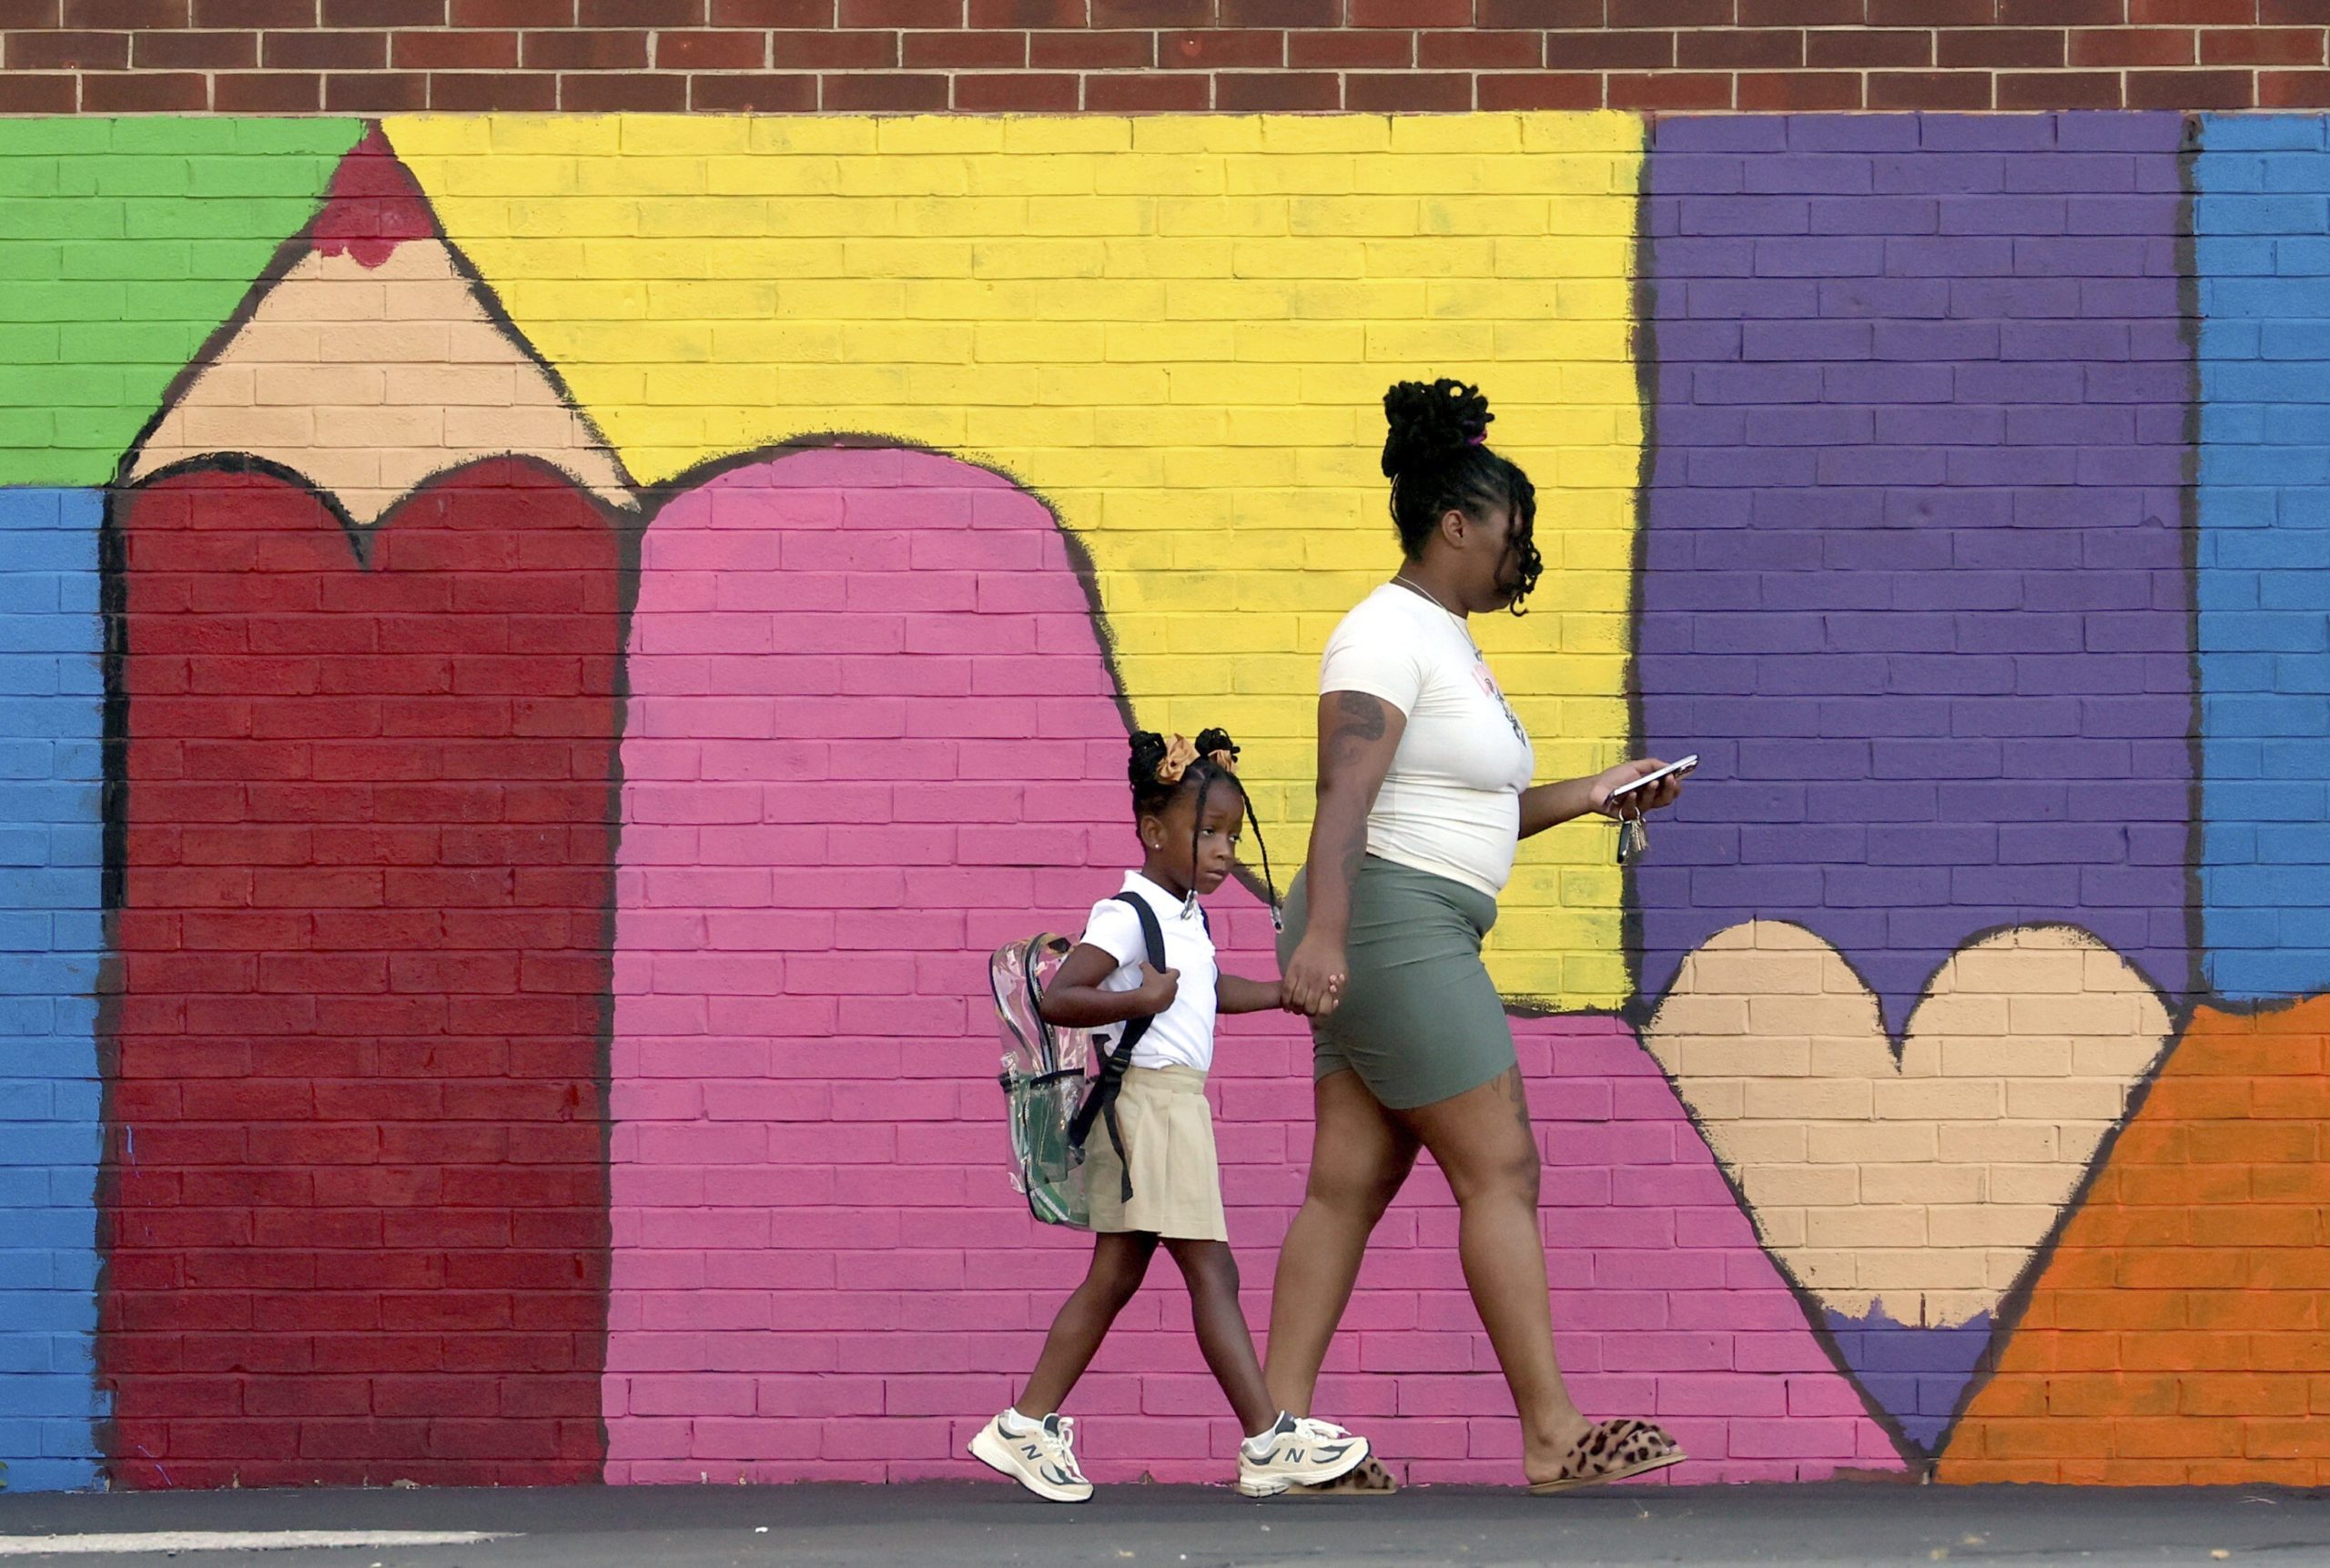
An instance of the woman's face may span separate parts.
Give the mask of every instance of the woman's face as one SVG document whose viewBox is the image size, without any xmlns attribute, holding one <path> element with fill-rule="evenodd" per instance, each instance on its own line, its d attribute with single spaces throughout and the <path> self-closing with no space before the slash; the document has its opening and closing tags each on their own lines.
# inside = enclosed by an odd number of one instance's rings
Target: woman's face
<svg viewBox="0 0 2330 1568">
<path fill-rule="evenodd" d="M 1507 609 L 1514 600 L 1521 585 L 1522 565 L 1513 511 L 1508 505 L 1499 504 L 1484 509 L 1478 516 L 1455 511 L 1444 517 L 1442 538 L 1456 545 L 1465 608 L 1476 613 Z"/>
</svg>

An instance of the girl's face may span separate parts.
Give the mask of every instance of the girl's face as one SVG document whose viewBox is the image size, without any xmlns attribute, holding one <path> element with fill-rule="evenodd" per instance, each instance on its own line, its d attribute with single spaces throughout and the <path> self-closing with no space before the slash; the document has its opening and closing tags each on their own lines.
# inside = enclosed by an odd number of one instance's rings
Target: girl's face
<svg viewBox="0 0 2330 1568">
<path fill-rule="evenodd" d="M 1148 854 L 1146 870 L 1151 878 L 1176 889 L 1193 890 L 1201 895 L 1213 893 L 1230 875 L 1235 861 L 1244 814 L 1243 800 L 1236 785 L 1218 778 L 1206 792 L 1204 821 L 1197 820 L 1199 788 L 1192 786 L 1178 790 L 1161 814 L 1141 817 L 1139 825 Z"/>
</svg>

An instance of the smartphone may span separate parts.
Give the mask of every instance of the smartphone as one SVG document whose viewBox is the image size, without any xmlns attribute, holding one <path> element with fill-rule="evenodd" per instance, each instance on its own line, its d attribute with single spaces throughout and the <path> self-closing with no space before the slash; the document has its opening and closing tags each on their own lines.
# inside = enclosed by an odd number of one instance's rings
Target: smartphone
<svg viewBox="0 0 2330 1568">
<path fill-rule="evenodd" d="M 1699 758 L 1693 754 L 1639 778 L 1619 786 L 1610 793 L 1609 801 L 1616 802 L 1629 794 L 1670 776 L 1678 777 L 1687 774 L 1697 767 Z"/>
</svg>

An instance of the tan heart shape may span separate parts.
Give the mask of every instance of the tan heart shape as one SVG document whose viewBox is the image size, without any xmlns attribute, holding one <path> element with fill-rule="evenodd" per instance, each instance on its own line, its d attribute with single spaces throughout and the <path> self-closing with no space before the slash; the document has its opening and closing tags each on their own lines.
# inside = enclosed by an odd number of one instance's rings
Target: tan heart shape
<svg viewBox="0 0 2330 1568">
<path fill-rule="evenodd" d="M 2016 1282 L 2166 1045 L 2172 1023 L 2161 996 L 2122 957 L 2088 934 L 2066 926 L 2025 926 L 1995 933 L 1961 948 L 1941 966 L 1911 1017 L 1897 1064 L 1875 997 L 1829 944 L 1794 924 L 1757 920 L 1722 931 L 1687 958 L 1644 1037 L 1740 1191 L 1764 1244 L 1801 1287 L 1844 1317 L 1864 1318 L 1875 1306 L 1898 1323 L 1950 1327 L 1992 1310 Z"/>
</svg>

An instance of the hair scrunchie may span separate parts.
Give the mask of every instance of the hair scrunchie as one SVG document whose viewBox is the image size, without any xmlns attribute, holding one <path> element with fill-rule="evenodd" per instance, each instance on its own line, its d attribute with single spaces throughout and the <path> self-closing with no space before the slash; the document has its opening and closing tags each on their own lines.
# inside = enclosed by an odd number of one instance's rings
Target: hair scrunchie
<svg viewBox="0 0 2330 1568">
<path fill-rule="evenodd" d="M 1184 736 L 1176 733 L 1171 738 L 1165 754 L 1157 765 L 1155 775 L 1160 784 L 1175 784 L 1181 778 L 1189 766 L 1198 759 L 1199 754 L 1194 745 Z"/>
</svg>

